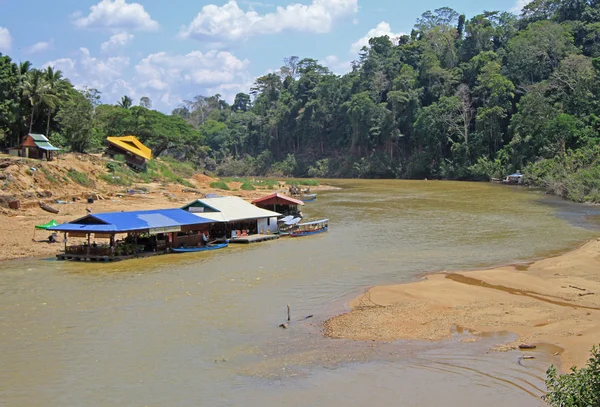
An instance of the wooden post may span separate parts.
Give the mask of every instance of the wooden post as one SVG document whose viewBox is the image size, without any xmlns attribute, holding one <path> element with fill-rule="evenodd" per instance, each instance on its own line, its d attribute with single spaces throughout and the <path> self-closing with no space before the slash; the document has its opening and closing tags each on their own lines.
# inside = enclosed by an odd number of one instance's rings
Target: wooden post
<svg viewBox="0 0 600 407">
<path fill-rule="evenodd" d="M 90 253 L 90 249 L 91 237 L 91 233 L 88 233 L 87 236 L 88 240 L 87 238 L 87 254 L 89 257 Z"/>
<path fill-rule="evenodd" d="M 67 232 L 64 232 L 64 245 L 65 255 L 67 251 Z"/>
<path fill-rule="evenodd" d="M 290 321 L 291 320 L 290 311 L 290 306 L 288 303 L 287 308 L 287 321 Z"/>
</svg>

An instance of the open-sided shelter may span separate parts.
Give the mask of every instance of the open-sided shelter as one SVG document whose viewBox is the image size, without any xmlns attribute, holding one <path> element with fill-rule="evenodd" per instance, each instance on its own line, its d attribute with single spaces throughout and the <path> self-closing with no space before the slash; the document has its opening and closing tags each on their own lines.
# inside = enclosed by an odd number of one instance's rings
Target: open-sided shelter
<svg viewBox="0 0 600 407">
<path fill-rule="evenodd" d="M 220 197 L 199 199 L 184 206 L 183 209 L 195 215 L 218 223 L 212 226 L 211 236 L 217 235 L 230 237 L 232 231 L 243 230 L 248 234 L 268 234 L 277 232 L 277 217 L 282 214 L 260 208 L 238 197 L 226 196 L 228 197 Z"/>
<path fill-rule="evenodd" d="M 260 208 L 269 210 L 280 213 L 284 215 L 292 216 L 296 217 L 302 215 L 298 207 L 304 205 L 303 201 L 296 199 L 277 193 L 272 194 L 252 201 L 253 204 Z"/>
<path fill-rule="evenodd" d="M 158 254 L 165 253 L 172 247 L 196 245 L 202 243 L 202 235 L 214 221 L 197 216 L 180 209 L 163 209 L 158 210 L 100 213 L 88 215 L 68 223 L 50 227 L 46 230 L 64 232 L 65 244 L 65 254 L 57 256 L 61 258 L 86 259 L 96 260 L 100 259 L 109 260 L 126 256 L 133 257 L 146 254 Z M 83 244 L 68 246 L 68 238 L 85 238 Z M 97 244 L 95 239 L 109 239 L 108 244 Z M 121 240 L 116 240 L 117 235 L 127 235 Z"/>
<path fill-rule="evenodd" d="M 152 158 L 152 151 L 142 143 L 134 136 L 124 136 L 122 137 L 107 137 L 108 147 L 106 152 L 109 156 L 113 157 L 117 155 L 123 155 L 125 158 L 125 162 L 131 167 L 139 171 L 145 171 L 146 167 L 146 161 Z"/>
<path fill-rule="evenodd" d="M 53 160 L 55 151 L 60 151 L 60 149 L 51 145 L 48 139 L 43 134 L 29 134 L 24 137 L 20 147 L 9 149 L 9 154 L 28 158 L 41 159 L 46 159 L 48 162 Z"/>
</svg>

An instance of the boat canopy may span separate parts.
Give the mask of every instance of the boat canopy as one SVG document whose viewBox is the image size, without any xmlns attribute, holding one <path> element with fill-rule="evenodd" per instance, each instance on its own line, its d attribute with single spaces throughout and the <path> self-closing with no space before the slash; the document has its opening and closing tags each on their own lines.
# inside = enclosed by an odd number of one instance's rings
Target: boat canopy
<svg viewBox="0 0 600 407">
<path fill-rule="evenodd" d="M 320 224 L 328 222 L 328 219 L 321 219 L 321 220 L 310 222 L 309 222 L 298 224 L 298 226 L 307 226 Z"/>
<path fill-rule="evenodd" d="M 287 216 L 286 216 L 278 220 L 278 222 L 287 222 L 295 218 L 293 217 L 295 216 L 289 215 Z"/>
<path fill-rule="evenodd" d="M 299 218 L 293 218 L 293 219 L 286 222 L 284 223 L 287 225 L 295 225 L 299 223 L 301 219 L 301 218 L 297 217 Z"/>
</svg>

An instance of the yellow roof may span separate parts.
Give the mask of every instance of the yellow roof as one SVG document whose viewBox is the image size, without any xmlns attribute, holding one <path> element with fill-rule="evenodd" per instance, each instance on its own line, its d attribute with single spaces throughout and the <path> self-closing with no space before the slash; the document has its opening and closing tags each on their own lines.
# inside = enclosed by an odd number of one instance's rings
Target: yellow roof
<svg viewBox="0 0 600 407">
<path fill-rule="evenodd" d="M 121 137 L 107 137 L 107 141 L 112 144 L 121 148 L 133 154 L 148 160 L 152 158 L 152 153 L 150 149 L 143 144 L 134 136 L 125 136 Z"/>
</svg>

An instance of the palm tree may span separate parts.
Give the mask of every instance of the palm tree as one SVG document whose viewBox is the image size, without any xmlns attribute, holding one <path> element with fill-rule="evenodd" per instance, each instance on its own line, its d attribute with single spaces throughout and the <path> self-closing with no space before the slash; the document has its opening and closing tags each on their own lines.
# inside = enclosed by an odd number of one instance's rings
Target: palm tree
<svg viewBox="0 0 600 407">
<path fill-rule="evenodd" d="M 29 129 L 29 133 L 31 133 L 35 114 L 37 108 L 44 100 L 49 103 L 52 103 L 52 97 L 49 97 L 48 92 L 48 86 L 44 79 L 44 72 L 37 69 L 34 69 L 27 72 L 22 83 L 23 89 L 23 97 L 28 100 L 32 107 Z"/>
<path fill-rule="evenodd" d="M 117 103 L 117 107 L 118 106 L 125 109 L 129 109 L 133 104 L 133 99 L 126 95 L 121 98 L 121 100 Z"/>
<path fill-rule="evenodd" d="M 70 83 L 68 79 L 64 79 L 61 69 L 55 71 L 53 67 L 47 67 L 44 73 L 44 79 L 48 87 L 48 91 L 44 98 L 44 103 L 48 108 L 48 115 L 46 136 L 50 137 L 50 131 L 51 115 L 56 108 L 57 103 L 67 98 L 68 96 L 68 91 Z"/>
</svg>

